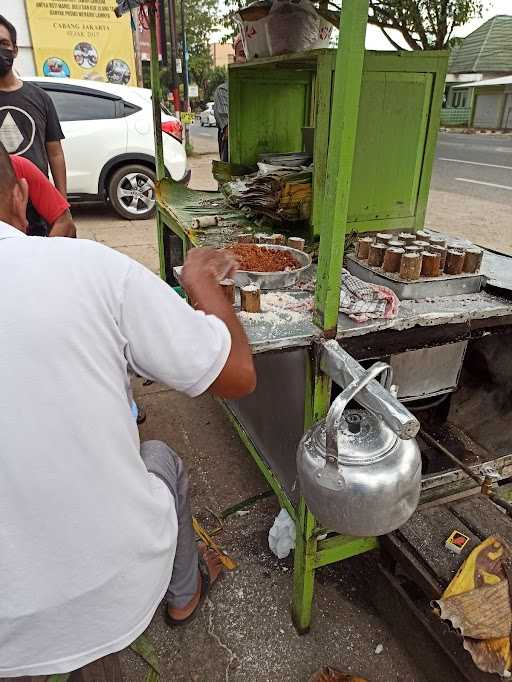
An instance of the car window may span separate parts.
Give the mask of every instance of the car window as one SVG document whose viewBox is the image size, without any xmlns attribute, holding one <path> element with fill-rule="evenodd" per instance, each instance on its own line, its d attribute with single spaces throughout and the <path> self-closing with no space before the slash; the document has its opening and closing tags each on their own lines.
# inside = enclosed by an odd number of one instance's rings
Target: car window
<svg viewBox="0 0 512 682">
<path fill-rule="evenodd" d="M 104 97 L 66 91 L 47 90 L 55 105 L 60 121 L 96 120 L 105 119 L 112 119 L 116 118 L 116 113 L 115 100 Z"/>
</svg>

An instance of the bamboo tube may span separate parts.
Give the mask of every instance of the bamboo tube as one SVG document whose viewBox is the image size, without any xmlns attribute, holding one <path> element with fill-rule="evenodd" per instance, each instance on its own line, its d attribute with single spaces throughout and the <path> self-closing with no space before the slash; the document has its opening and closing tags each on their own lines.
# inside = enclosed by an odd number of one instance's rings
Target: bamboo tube
<svg viewBox="0 0 512 682">
<path fill-rule="evenodd" d="M 210 227 L 218 225 L 218 216 L 204 216 L 194 219 L 193 223 L 193 227 L 197 229 Z"/>
<path fill-rule="evenodd" d="M 422 249 L 421 247 L 414 244 L 415 245 L 406 246 L 405 248 L 405 252 L 410 253 L 421 253 Z"/>
<path fill-rule="evenodd" d="M 383 270 L 386 272 L 395 273 L 399 271 L 402 257 L 405 252 L 406 251 L 402 248 L 391 247 L 386 250 L 383 261 Z"/>
<path fill-rule="evenodd" d="M 446 247 L 434 245 L 431 245 L 429 250 L 432 252 L 439 253 L 440 255 L 440 267 L 441 273 L 444 271 L 445 267 L 447 252 L 447 251 Z"/>
<path fill-rule="evenodd" d="M 370 266 L 377 267 L 381 267 L 383 262 L 385 251 L 386 253 L 386 245 L 381 243 L 377 243 L 369 245 L 368 264 Z"/>
<path fill-rule="evenodd" d="M 275 233 L 270 236 L 271 243 L 275 245 L 285 245 L 286 241 L 286 239 L 284 235 L 279 233 Z"/>
<path fill-rule="evenodd" d="M 255 236 L 251 233 L 243 233 L 245 234 L 240 234 L 237 239 L 239 244 L 240 243 L 254 243 L 255 241 Z"/>
<path fill-rule="evenodd" d="M 439 236 L 431 236 L 430 241 L 430 245 L 435 246 L 446 247 L 447 241 L 445 237 Z"/>
<path fill-rule="evenodd" d="M 413 245 L 416 240 L 416 235 L 413 233 L 407 233 L 403 232 L 398 235 L 398 239 L 404 242 L 406 246 L 408 246 Z"/>
<path fill-rule="evenodd" d="M 420 230 L 415 233 L 416 241 L 423 241 L 429 243 L 430 243 L 431 238 L 431 234 L 427 232 L 424 230 Z"/>
<path fill-rule="evenodd" d="M 424 251 L 422 254 L 422 258 L 421 275 L 425 277 L 436 277 L 440 276 L 441 272 L 440 268 L 441 256 L 440 254 L 436 252 Z"/>
<path fill-rule="evenodd" d="M 475 273 L 479 271 L 482 262 L 483 254 L 482 250 L 476 247 L 471 248 L 466 250 L 463 268 L 463 272 L 470 273 Z"/>
<path fill-rule="evenodd" d="M 393 239 L 394 235 L 391 233 L 377 233 L 376 238 L 376 242 L 378 243 L 389 244 L 389 242 Z"/>
<path fill-rule="evenodd" d="M 289 237 L 287 241 L 287 245 L 291 248 L 297 249 L 298 250 L 303 251 L 305 246 L 305 239 L 298 237 Z"/>
<path fill-rule="evenodd" d="M 418 240 L 417 240 L 414 245 L 419 246 L 422 251 L 424 250 L 428 250 L 430 245 L 430 243 L 426 241 Z"/>
<path fill-rule="evenodd" d="M 260 313 L 260 291 L 259 287 L 253 284 L 240 288 L 241 302 L 241 310 L 246 312 L 253 313 Z"/>
<path fill-rule="evenodd" d="M 402 279 L 410 281 L 419 279 L 421 274 L 422 258 L 421 254 L 417 253 L 404 253 L 401 260 L 400 275 Z"/>
<path fill-rule="evenodd" d="M 452 249 L 447 249 L 447 255 L 445 265 L 445 273 L 451 275 L 457 275 L 462 273 L 463 268 L 464 264 L 465 256 L 464 252 L 459 251 Z"/>
<path fill-rule="evenodd" d="M 228 301 L 233 305 L 235 301 L 235 282 L 231 279 L 225 279 L 220 282 L 220 285 Z"/>
<path fill-rule="evenodd" d="M 370 245 L 372 245 L 373 241 L 371 237 L 363 237 L 358 240 L 357 244 L 356 255 L 358 259 L 363 260 L 369 259 L 368 258 Z"/>
<path fill-rule="evenodd" d="M 267 243 L 265 244 L 271 243 L 270 240 L 270 235 L 266 233 L 258 233 L 254 235 L 256 243 Z"/>
<path fill-rule="evenodd" d="M 393 248 L 404 248 L 405 246 L 405 242 L 399 239 L 395 238 L 388 242 L 388 247 Z"/>
</svg>

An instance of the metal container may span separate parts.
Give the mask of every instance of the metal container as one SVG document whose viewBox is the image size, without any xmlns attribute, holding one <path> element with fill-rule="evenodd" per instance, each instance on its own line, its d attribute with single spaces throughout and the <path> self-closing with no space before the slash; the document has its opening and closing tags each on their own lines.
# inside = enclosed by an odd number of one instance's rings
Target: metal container
<svg viewBox="0 0 512 682">
<path fill-rule="evenodd" d="M 270 290 L 274 290 L 286 288 L 295 285 L 304 275 L 311 265 L 311 259 L 310 255 L 302 251 L 285 246 L 269 244 L 254 244 L 254 246 L 271 250 L 282 250 L 291 254 L 301 266 L 297 269 L 288 271 L 268 272 L 236 271 L 233 278 L 238 287 L 242 287 L 252 283 L 257 284 L 261 289 Z"/>
<path fill-rule="evenodd" d="M 361 537 L 382 535 L 397 529 L 409 519 L 418 505 L 421 485 L 421 458 L 419 448 L 414 439 L 403 440 L 385 423 L 381 416 L 361 408 L 346 410 L 347 405 L 367 384 L 384 371 L 388 371 L 388 385 L 391 386 L 391 366 L 379 362 L 374 364 L 363 376 L 353 381 L 333 402 L 326 419 L 314 425 L 304 436 L 298 448 L 297 459 L 298 476 L 302 493 L 309 509 L 325 528 L 342 534 Z"/>
<path fill-rule="evenodd" d="M 346 259 L 346 266 L 348 271 L 355 276 L 367 282 L 388 287 L 395 292 L 400 300 L 421 299 L 439 296 L 443 297 L 455 295 L 477 293 L 482 289 L 486 281 L 485 276 L 478 274 L 443 275 L 435 278 L 429 278 L 423 277 L 416 281 L 403 281 L 397 273 L 388 273 L 380 269 L 372 268 L 356 259 L 354 254 L 347 254 Z"/>
</svg>

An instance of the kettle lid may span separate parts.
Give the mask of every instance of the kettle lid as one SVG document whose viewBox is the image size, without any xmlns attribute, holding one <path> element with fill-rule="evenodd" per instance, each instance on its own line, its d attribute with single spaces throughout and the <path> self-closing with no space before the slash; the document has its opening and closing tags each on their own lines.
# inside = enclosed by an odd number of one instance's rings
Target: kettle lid
<svg viewBox="0 0 512 682">
<path fill-rule="evenodd" d="M 385 423 L 382 418 L 366 410 L 354 408 L 345 411 L 336 425 L 336 437 L 339 463 L 347 465 L 366 465 L 374 463 L 384 458 L 394 447 L 399 438 Z M 324 457 L 326 452 L 326 423 L 324 419 L 314 430 L 313 441 L 315 450 Z"/>
</svg>

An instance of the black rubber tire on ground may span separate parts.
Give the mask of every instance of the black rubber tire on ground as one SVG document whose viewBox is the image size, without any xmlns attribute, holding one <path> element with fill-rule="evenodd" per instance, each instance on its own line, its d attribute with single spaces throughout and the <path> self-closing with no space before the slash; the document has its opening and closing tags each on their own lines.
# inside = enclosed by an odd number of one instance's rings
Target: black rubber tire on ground
<svg viewBox="0 0 512 682">
<path fill-rule="evenodd" d="M 108 196 L 113 208 L 122 218 L 130 220 L 145 220 L 154 216 L 156 209 L 155 195 L 154 188 L 156 177 L 155 171 L 151 168 L 140 164 L 130 164 L 120 168 L 113 173 L 108 184 Z M 141 198 L 130 197 L 129 193 L 135 191 L 141 191 Z M 125 198 L 121 195 L 126 192 Z"/>
</svg>

